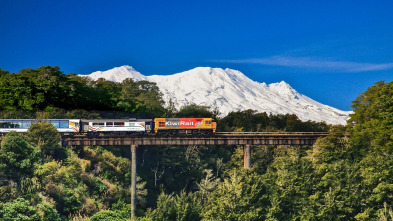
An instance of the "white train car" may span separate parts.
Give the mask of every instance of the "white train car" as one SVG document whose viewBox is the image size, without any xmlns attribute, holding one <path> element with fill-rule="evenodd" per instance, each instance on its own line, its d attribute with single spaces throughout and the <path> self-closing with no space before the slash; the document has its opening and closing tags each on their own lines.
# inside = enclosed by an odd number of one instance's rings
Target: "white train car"
<svg viewBox="0 0 393 221">
<path fill-rule="evenodd" d="M 132 118 L 130 119 L 105 119 L 81 120 L 83 127 L 83 133 L 98 134 L 106 133 L 121 134 L 142 134 L 151 132 L 152 123 L 152 119 L 138 119 Z"/>
</svg>

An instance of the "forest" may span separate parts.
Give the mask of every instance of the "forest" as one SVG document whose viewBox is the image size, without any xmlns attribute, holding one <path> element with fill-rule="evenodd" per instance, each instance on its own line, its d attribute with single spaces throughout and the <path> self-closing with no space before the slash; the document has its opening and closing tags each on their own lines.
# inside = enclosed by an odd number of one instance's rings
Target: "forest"
<svg viewBox="0 0 393 221">
<path fill-rule="evenodd" d="M 44 122 L 39 119 L 80 118 L 85 119 L 112 118 L 197 117 L 212 117 L 217 121 L 218 131 L 247 131 L 330 132 L 327 137 L 319 138 L 313 146 L 252 146 L 252 168 L 243 169 L 243 146 L 138 146 L 137 179 L 137 220 L 384 220 L 393 220 L 393 82 L 376 82 L 352 102 L 353 113 L 345 126 L 329 125 L 323 122 L 301 121 L 294 115 L 271 115 L 251 110 L 232 112 L 220 118 L 219 110 L 192 104 L 176 110 L 173 103 L 166 104 L 157 86 L 153 83 L 144 81 L 136 82 L 130 79 L 117 83 L 100 79 L 96 81 L 73 74 L 64 74 L 59 67 L 45 66 L 36 69 L 25 69 L 13 74 L 0 69 L 0 119 L 16 119 L 31 118 L 38 119 L 25 135 L 11 132 L 1 137 L 0 152 L 0 220 L 57 220 L 90 221 L 105 220 L 130 220 L 130 148 L 118 146 L 109 147 L 93 146 L 60 147 L 60 136 L 52 125 Z"/>
</svg>

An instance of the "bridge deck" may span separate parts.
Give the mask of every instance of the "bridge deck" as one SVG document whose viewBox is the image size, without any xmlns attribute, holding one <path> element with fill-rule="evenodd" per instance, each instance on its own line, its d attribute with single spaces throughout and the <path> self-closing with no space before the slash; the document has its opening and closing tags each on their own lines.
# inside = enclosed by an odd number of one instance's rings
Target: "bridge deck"
<svg viewBox="0 0 393 221">
<path fill-rule="evenodd" d="M 280 133 L 266 132 L 227 132 L 223 133 L 218 133 L 213 136 L 206 136 L 202 137 L 188 136 L 178 137 L 180 136 L 136 136 L 62 136 L 62 146 L 115 146 L 138 145 L 310 145 L 314 144 L 317 138 L 327 136 L 329 133 L 298 132 L 291 133 L 287 132 Z"/>
</svg>

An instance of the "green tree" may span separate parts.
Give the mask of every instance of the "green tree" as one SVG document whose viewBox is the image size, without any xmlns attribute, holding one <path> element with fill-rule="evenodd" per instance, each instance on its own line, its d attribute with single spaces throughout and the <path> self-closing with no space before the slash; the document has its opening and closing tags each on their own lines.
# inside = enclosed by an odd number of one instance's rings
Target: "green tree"
<svg viewBox="0 0 393 221">
<path fill-rule="evenodd" d="M 162 96 L 163 96 L 155 82 L 140 81 L 135 84 L 136 85 L 140 92 L 138 96 L 136 97 L 137 103 L 137 110 L 140 112 L 145 112 L 152 113 L 159 116 L 165 113 L 164 106 L 164 102 L 162 98 Z"/>
<path fill-rule="evenodd" d="M 115 82 L 104 80 L 106 79 L 100 78 L 98 80 L 94 82 L 93 86 L 94 90 L 94 96 L 92 97 L 96 107 L 96 109 L 101 110 L 111 110 L 115 109 L 119 99 L 121 90 L 120 84 Z"/>
<path fill-rule="evenodd" d="M 249 109 L 243 111 L 231 112 L 226 116 L 219 120 L 218 125 L 218 131 L 251 131 L 255 132 L 259 131 L 264 132 L 262 131 L 272 132 L 277 131 L 300 132 L 304 131 L 307 132 L 322 132 L 328 130 L 328 126 L 323 122 L 316 122 L 310 121 L 304 122 L 300 120 L 297 116 L 293 114 L 277 115 L 270 115 L 270 116 L 266 113 L 257 113 L 257 111 Z"/>
<path fill-rule="evenodd" d="M 99 109 L 98 107 L 102 106 L 98 101 L 98 99 L 94 96 L 97 96 L 94 89 L 95 81 L 94 81 L 88 77 L 84 76 L 82 77 L 78 75 L 74 74 L 68 74 L 67 76 L 70 86 L 69 96 L 67 100 L 67 103 L 70 109 L 76 109 L 74 108 L 81 109 L 90 110 Z"/>
<path fill-rule="evenodd" d="M 206 176 L 197 184 L 198 188 L 197 195 L 200 199 L 201 203 L 205 203 L 205 202 L 213 191 L 216 190 L 217 187 L 220 181 L 219 179 L 214 177 L 212 173 L 212 170 L 207 169 L 205 170 Z"/>
<path fill-rule="evenodd" d="M 158 197 L 157 204 L 157 208 L 153 210 L 148 210 L 145 217 L 141 220 L 158 220 L 167 221 L 171 220 L 184 221 L 201 220 L 201 208 L 198 202 L 193 194 L 187 194 L 183 191 L 179 194 L 174 196 L 170 195 L 162 194 Z"/>
<path fill-rule="evenodd" d="M 97 213 L 90 218 L 89 221 L 125 221 L 128 219 L 121 216 L 121 215 L 114 211 L 109 210 L 105 210 Z"/>
<path fill-rule="evenodd" d="M 50 123 L 46 122 L 38 122 L 36 123 L 31 125 L 26 136 L 26 137 L 30 144 L 39 148 L 44 155 L 48 155 L 53 157 L 58 158 L 59 152 L 61 148 L 60 143 L 60 137 L 59 133 L 55 127 Z"/>
<path fill-rule="evenodd" d="M 121 95 L 117 107 L 125 111 L 136 113 L 150 113 L 159 116 L 165 113 L 164 102 L 162 98 L 162 94 L 157 86 L 155 82 L 142 81 L 136 82 L 132 79 L 129 78 L 124 80 L 121 84 Z"/>
<path fill-rule="evenodd" d="M 376 83 L 358 96 L 353 103 L 354 112 L 349 116 L 351 117 L 348 121 L 348 126 L 350 133 L 349 141 L 350 145 L 349 153 L 351 157 L 356 163 L 356 169 L 360 174 L 361 179 L 359 182 L 362 191 L 358 194 L 360 203 L 359 209 L 356 218 L 360 220 L 373 219 L 377 219 L 379 214 L 384 207 L 384 203 L 392 201 L 393 189 L 392 181 L 393 177 L 392 171 L 393 165 L 391 157 L 393 150 L 393 81 L 388 83 L 381 81 Z"/>
<path fill-rule="evenodd" d="M 30 95 L 32 93 L 31 88 L 29 88 L 27 83 L 25 79 L 23 79 L 20 75 L 14 74 L 2 74 L 0 77 L 0 109 L 5 110 L 13 110 L 17 109 L 28 110 L 32 110 L 35 102 Z"/>
<path fill-rule="evenodd" d="M 312 191 L 315 179 L 313 171 L 312 163 L 307 159 L 302 158 L 302 149 L 298 147 L 279 146 L 274 149 L 273 155 L 275 160 L 268 165 L 266 173 L 262 177 L 268 189 L 267 193 L 269 200 L 269 202 L 266 207 L 266 216 L 267 220 L 309 220 L 310 213 L 308 197 Z"/>
<path fill-rule="evenodd" d="M 9 72 L 1 69 L 0 67 L 0 77 L 4 75 L 9 74 Z"/>
<path fill-rule="evenodd" d="M 254 173 L 246 171 L 239 171 L 239 170 L 232 173 L 229 178 L 224 179 L 224 181 L 218 185 L 218 189 L 211 194 L 207 202 L 204 206 L 203 220 L 263 220 L 264 206 L 266 203 L 266 188 L 263 183 L 261 177 Z"/>
<path fill-rule="evenodd" d="M 17 220 L 26 221 L 41 220 L 38 215 L 36 209 L 32 206 L 30 204 L 26 199 L 22 198 L 19 198 L 15 200 L 4 204 L 0 204 L 0 216 L 1 220 L 8 221 L 12 221 Z"/>
<path fill-rule="evenodd" d="M 175 115 L 177 111 L 175 105 L 175 104 L 171 98 L 170 99 L 166 108 L 165 118 L 166 117 L 171 118 L 175 117 Z"/>
<path fill-rule="evenodd" d="M 16 221 L 14 220 L 23 221 L 61 221 L 60 217 L 56 210 L 46 203 L 40 203 L 36 206 L 32 205 L 29 201 L 24 198 L 19 198 L 15 200 L 4 204 L 0 203 L 0 219 L 4 221 Z"/>
<path fill-rule="evenodd" d="M 388 83 L 381 81 L 376 83 L 366 91 L 358 96 L 351 107 L 355 110 L 350 116 L 351 117 L 348 122 L 351 132 L 351 141 L 354 145 L 366 147 L 370 146 L 374 148 L 381 148 L 390 152 L 393 152 L 393 137 L 392 133 L 393 129 L 393 81 Z"/>
<path fill-rule="evenodd" d="M 16 132 L 11 132 L 6 135 L 1 144 L 0 153 L 0 171 L 2 171 L 2 175 L 10 179 L 13 179 L 17 181 L 21 179 L 22 177 L 32 175 L 34 170 L 34 164 L 39 162 L 39 151 L 27 143 L 24 137 Z"/>
</svg>

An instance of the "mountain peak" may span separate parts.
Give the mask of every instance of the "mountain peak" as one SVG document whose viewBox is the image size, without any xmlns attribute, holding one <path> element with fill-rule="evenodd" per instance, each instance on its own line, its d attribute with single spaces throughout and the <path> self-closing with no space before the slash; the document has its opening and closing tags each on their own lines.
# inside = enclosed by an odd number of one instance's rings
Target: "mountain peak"
<svg viewBox="0 0 393 221">
<path fill-rule="evenodd" d="M 269 84 L 269 86 L 277 87 L 288 88 L 292 88 L 289 84 L 284 81 L 280 81 L 282 82 L 274 83 Z"/>
<path fill-rule="evenodd" d="M 299 93 L 294 89 L 289 85 L 289 84 L 284 81 L 282 81 L 278 83 L 272 83 L 267 86 L 271 89 L 271 90 L 276 92 L 276 93 L 284 95 L 284 94 L 288 95 L 292 95 L 295 96 Z"/>
<path fill-rule="evenodd" d="M 126 79 L 128 78 L 132 78 L 136 81 L 146 80 L 146 77 L 139 72 L 135 70 L 132 66 L 124 65 L 122 66 L 113 68 L 109 70 L 105 71 L 98 71 L 94 72 L 88 76 L 94 80 L 101 78 L 116 82 L 121 82 Z"/>
<path fill-rule="evenodd" d="M 131 66 L 127 65 L 123 65 L 119 67 L 116 68 L 120 69 L 124 69 L 133 71 L 137 71 Z"/>
</svg>

